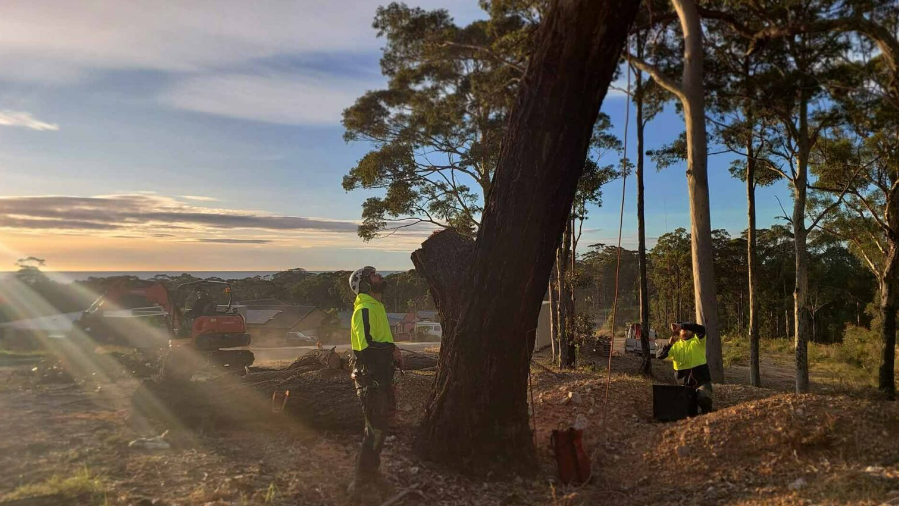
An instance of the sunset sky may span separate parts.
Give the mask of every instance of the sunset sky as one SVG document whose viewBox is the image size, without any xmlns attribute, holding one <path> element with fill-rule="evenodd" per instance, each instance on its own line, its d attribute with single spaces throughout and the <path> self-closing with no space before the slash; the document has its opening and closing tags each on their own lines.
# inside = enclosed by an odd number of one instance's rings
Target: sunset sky
<svg viewBox="0 0 899 506">
<path fill-rule="evenodd" d="M 46 260 L 48 269 L 65 271 L 176 270 L 277 270 L 300 266 L 312 270 L 350 269 L 371 263 L 386 271 L 411 268 L 410 254 L 430 231 L 421 228 L 364 244 L 356 234 L 361 202 L 372 194 L 344 191 L 339 182 L 369 146 L 343 142 L 340 112 L 365 91 L 385 85 L 377 64 L 382 44 L 370 24 L 379 0 L 283 1 L 189 0 L 63 2 L 55 0 L 5 0 L 0 9 L 0 270 L 13 270 L 16 259 L 32 255 Z M 689 226 L 683 166 L 659 172 L 648 170 L 647 207 L 650 242 L 667 231 Z M 713 226 L 738 234 L 745 226 L 745 195 L 742 184 L 729 176 L 727 155 L 710 159 Z M 582 244 L 615 241 L 621 181 L 606 186 L 604 208 L 593 209 Z M 410 0 L 411 5 L 446 8 L 463 24 L 482 16 L 476 0 Z M 649 125 L 649 149 L 674 139 L 684 126 L 671 110 Z M 759 225 L 768 227 L 781 212 L 775 194 L 788 206 L 784 185 L 759 192 Z M 624 246 L 634 246 L 636 235 L 632 179 L 628 183 Z M 625 99 L 613 90 L 603 106 L 620 131 L 624 123 Z"/>
</svg>

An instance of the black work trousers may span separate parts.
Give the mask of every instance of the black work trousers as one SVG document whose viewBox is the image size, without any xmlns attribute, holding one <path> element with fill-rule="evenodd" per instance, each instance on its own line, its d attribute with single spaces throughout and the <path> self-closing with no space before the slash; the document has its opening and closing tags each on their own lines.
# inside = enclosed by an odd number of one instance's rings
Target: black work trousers
<svg viewBox="0 0 899 506">
<path fill-rule="evenodd" d="M 377 476 L 380 465 L 380 455 L 387 435 L 395 405 L 395 398 L 393 386 L 394 367 L 392 353 L 392 348 L 378 349 L 369 347 L 361 352 L 356 352 L 356 363 L 353 371 L 356 391 L 361 402 L 365 421 L 364 436 L 356 464 L 356 480 L 367 480 Z"/>
</svg>

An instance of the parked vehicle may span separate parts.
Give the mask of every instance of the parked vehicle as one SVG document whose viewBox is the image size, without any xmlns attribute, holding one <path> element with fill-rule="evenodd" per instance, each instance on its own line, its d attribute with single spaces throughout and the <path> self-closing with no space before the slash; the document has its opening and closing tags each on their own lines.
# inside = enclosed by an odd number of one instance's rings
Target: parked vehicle
<svg viewBox="0 0 899 506">
<path fill-rule="evenodd" d="M 642 355 L 643 351 L 641 340 L 643 337 L 642 325 L 639 323 L 628 323 L 627 327 L 625 345 L 625 353 L 632 353 Z M 650 329 L 649 336 L 649 348 L 651 356 L 655 356 L 657 348 L 656 343 L 656 332 L 654 329 Z"/>
<path fill-rule="evenodd" d="M 435 338 L 439 339 L 442 338 L 442 325 L 438 322 L 417 322 L 415 325 L 415 335 Z"/>
<path fill-rule="evenodd" d="M 141 281 L 123 281 L 112 286 L 74 323 L 75 327 L 95 341 L 106 344 L 115 344 L 154 352 L 159 351 L 165 358 L 161 375 L 168 379 L 188 380 L 194 372 L 209 365 L 216 365 L 240 373 L 255 360 L 252 351 L 234 349 L 249 346 L 250 336 L 246 331 L 246 321 L 231 304 L 232 294 L 230 284 L 218 281 L 199 281 L 182 284 L 172 294 L 160 283 Z"/>
</svg>

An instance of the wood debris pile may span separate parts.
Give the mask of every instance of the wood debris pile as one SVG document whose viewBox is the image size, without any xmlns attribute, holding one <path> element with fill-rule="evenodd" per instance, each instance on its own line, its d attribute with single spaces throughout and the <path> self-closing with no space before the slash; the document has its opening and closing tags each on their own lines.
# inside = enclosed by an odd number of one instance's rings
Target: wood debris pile
<svg viewBox="0 0 899 506">
<path fill-rule="evenodd" d="M 173 416 L 189 426 L 200 424 L 235 425 L 258 422 L 276 422 L 288 417 L 310 428 L 329 431 L 358 431 L 364 424 L 353 381 L 350 377 L 350 361 L 347 355 L 341 356 L 333 350 L 315 350 L 298 358 L 285 368 L 251 368 L 245 376 L 223 375 L 208 380 L 174 384 L 156 381 L 146 381 L 135 395 L 135 406 L 145 414 L 157 418 L 169 418 Z M 403 354 L 407 369 L 429 369 L 436 366 L 436 355 L 411 352 Z M 420 389 L 426 392 L 430 382 L 417 382 L 409 386 L 410 390 Z M 281 400 L 286 392 L 287 402 Z M 405 406 L 406 401 L 399 404 L 398 408 Z"/>
</svg>

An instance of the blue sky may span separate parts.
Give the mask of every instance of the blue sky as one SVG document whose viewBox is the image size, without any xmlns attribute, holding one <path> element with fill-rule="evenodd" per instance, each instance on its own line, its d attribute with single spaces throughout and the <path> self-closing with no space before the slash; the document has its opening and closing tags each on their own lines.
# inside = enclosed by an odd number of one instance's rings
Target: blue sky
<svg viewBox="0 0 899 506">
<path fill-rule="evenodd" d="M 9 0 L 0 6 L 0 191 L 0 270 L 12 269 L 16 259 L 31 255 L 45 258 L 51 270 L 274 270 L 300 266 L 311 270 L 348 269 L 369 263 L 386 270 L 411 268 L 410 253 L 428 232 L 416 230 L 363 244 L 354 231 L 366 192 L 343 192 L 341 178 L 366 151 L 367 145 L 344 143 L 339 113 L 364 91 L 384 85 L 377 66 L 382 44 L 370 26 L 378 1 L 349 0 L 328 2 L 154 1 L 71 3 Z M 678 226 L 689 227 L 684 167 L 672 167 L 658 174 L 651 165 L 647 178 L 647 220 L 651 239 Z M 719 156 L 709 160 L 714 227 L 738 232 L 745 227 L 745 190 L 727 171 L 729 159 Z M 621 181 L 606 186 L 604 208 L 592 210 L 583 243 L 615 241 Z M 667 110 L 648 126 L 647 148 L 651 149 L 673 139 L 684 127 L 675 113 Z M 428 8 L 447 7 L 460 24 L 482 16 L 475 0 L 421 0 L 408 3 Z M 787 191 L 783 186 L 759 194 L 759 225 L 768 226 L 781 211 L 773 195 L 777 192 L 786 206 Z M 634 185 L 629 179 L 623 244 L 635 245 Z M 613 91 L 603 106 L 619 130 L 623 127 L 625 99 Z"/>
</svg>

